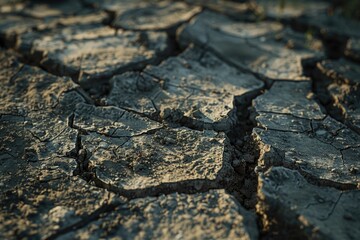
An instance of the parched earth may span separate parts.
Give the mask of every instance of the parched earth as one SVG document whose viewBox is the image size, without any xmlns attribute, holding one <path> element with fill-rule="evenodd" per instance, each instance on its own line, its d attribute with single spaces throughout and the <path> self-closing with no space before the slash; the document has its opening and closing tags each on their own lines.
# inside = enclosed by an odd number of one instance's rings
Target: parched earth
<svg viewBox="0 0 360 240">
<path fill-rule="evenodd" d="M 0 0 L 0 239 L 360 239 L 360 23 L 329 11 L 330 1 L 287 1 L 281 8 L 275 0 L 243 3 L 217 0 L 204 1 L 86 0 L 50 1 Z"/>
</svg>

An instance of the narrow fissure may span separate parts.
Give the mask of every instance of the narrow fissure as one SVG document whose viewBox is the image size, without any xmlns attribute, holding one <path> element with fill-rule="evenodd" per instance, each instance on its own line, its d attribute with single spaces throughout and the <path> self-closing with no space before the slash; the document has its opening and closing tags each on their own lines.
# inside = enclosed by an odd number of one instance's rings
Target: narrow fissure
<svg viewBox="0 0 360 240">
<path fill-rule="evenodd" d="M 254 99 L 263 94 L 266 89 L 270 89 L 275 80 L 269 78 L 233 63 L 209 47 L 207 43 L 212 39 L 207 35 L 207 42 L 202 46 L 203 52 L 198 61 L 200 61 L 207 51 L 211 52 L 224 62 L 241 71 L 252 75 L 265 84 L 263 88 L 255 90 L 234 98 L 233 107 L 224 121 L 207 123 L 198 116 L 190 117 L 179 109 L 162 109 L 150 98 L 156 113 L 149 115 L 132 109 L 116 106 L 128 112 L 147 119 L 155 121 L 163 127 L 132 136 L 113 136 L 123 128 L 116 128 L 109 134 L 102 133 L 95 125 L 96 130 L 86 130 L 75 123 L 75 110 L 67 119 L 67 126 L 77 131 L 75 147 L 65 156 L 76 160 L 76 168 L 73 172 L 73 176 L 78 176 L 92 186 L 109 191 L 108 194 L 114 193 L 116 201 L 106 202 L 91 213 L 80 215 L 76 222 L 64 227 L 57 228 L 54 233 L 44 239 L 56 239 L 69 233 L 83 228 L 93 222 L 103 218 L 116 209 L 121 209 L 123 204 L 130 200 L 138 198 L 156 197 L 176 193 L 192 194 L 205 193 L 213 189 L 223 189 L 235 198 L 238 203 L 249 211 L 257 214 L 257 221 L 260 239 L 270 239 L 277 235 L 286 219 L 281 219 L 267 230 L 264 223 L 269 216 L 258 210 L 260 203 L 269 204 L 258 196 L 262 188 L 258 180 L 259 175 L 274 166 L 281 166 L 299 172 L 310 184 L 321 187 L 331 187 L 341 191 L 359 189 L 355 184 L 340 183 L 315 177 L 294 163 L 290 163 L 286 161 L 283 149 L 272 148 L 275 154 L 266 156 L 274 161 L 266 166 L 260 166 L 264 152 L 262 143 L 259 139 L 255 139 L 256 128 L 261 128 L 267 131 L 282 131 L 269 128 L 262 128 L 255 118 Z M 118 159 L 116 150 L 125 146 L 131 138 L 153 133 L 158 130 L 164 128 L 174 129 L 184 127 L 197 131 L 212 130 L 220 134 L 225 133 L 229 142 L 224 151 L 231 152 L 231 158 L 225 161 L 233 168 L 222 169 L 221 178 L 211 179 L 193 179 L 160 184 L 140 189 L 138 185 L 127 189 L 115 184 L 102 175 L 100 166 L 93 166 L 90 160 L 93 153 L 87 149 L 85 137 L 94 133 L 107 138 L 129 138 L 124 143 L 118 144 L 113 148 L 109 148 Z M 166 51 L 151 59 L 129 64 L 100 77 L 87 76 L 90 80 L 87 84 L 80 81 L 86 74 L 82 69 L 82 63 L 81 59 L 78 71 L 73 71 L 65 66 L 66 70 L 47 67 L 42 63 L 45 57 L 40 54 L 23 53 L 19 59 L 21 63 L 35 66 L 52 75 L 71 78 L 80 87 L 70 90 L 81 96 L 87 104 L 100 107 L 113 106 L 106 101 L 111 92 L 111 80 L 114 76 L 133 71 L 143 72 L 150 65 L 156 66 L 171 57 L 175 57 L 187 50 L 181 46 L 176 35 L 179 29 L 194 19 L 201 12 L 195 14 L 190 19 L 168 29 L 158 29 L 153 32 L 161 32 L 167 35 Z M 313 59 L 309 62 L 303 60 L 304 75 L 311 79 L 312 91 L 315 95 L 315 100 L 326 114 L 360 135 L 360 129 L 348 121 L 346 114 L 328 89 L 329 85 L 337 82 L 332 78 L 327 78 L 322 75 L 317 66 L 320 60 L 329 59 L 338 59 L 344 56 L 345 48 L 349 38 L 320 32 L 320 29 L 315 29 L 315 34 L 323 43 L 326 58 Z M 113 25 L 117 16 L 116 12 L 104 10 L 108 17 L 101 23 L 116 30 L 115 35 L 120 34 L 123 29 Z M 284 26 L 291 26 L 295 31 L 306 32 L 311 27 L 299 24 L 295 21 L 283 21 Z M 312 122 L 319 120 L 305 119 L 310 121 L 311 129 L 301 132 L 282 130 L 286 132 L 291 132 L 313 136 L 315 129 Z M 304 229 L 285 229 L 298 237 L 307 237 Z M 360 146 L 339 148 L 342 163 L 345 167 L 346 150 Z M 62 132 L 50 139 L 43 139 L 29 130 L 30 134 L 40 142 L 46 142 L 51 141 L 58 137 Z M 333 213 L 343 193 L 342 191 L 337 200 L 325 218 L 319 220 L 327 220 Z M 95 10 L 101 8 L 84 0 L 80 0 L 83 6 Z M 12 49 L 4 42 L 8 36 L 0 36 L 0 47 Z M 151 40 L 139 36 L 140 43 L 145 45 Z M 34 27 L 33 32 L 38 33 L 51 30 Z M 121 122 L 121 114 L 119 114 L 114 122 Z M 145 30 L 129 30 L 134 32 L 145 33 Z M 355 173 L 359 169 L 353 168 L 349 173 Z M 332 143 L 324 142 L 336 148 Z M 301 118 L 294 115 L 288 114 L 295 118 Z M 10 82 L 17 76 L 16 72 Z M 239 20 L 233 16 L 228 17 Z M 261 113 L 273 113 L 264 111 Z"/>
<path fill-rule="evenodd" d="M 360 135 L 360 128 L 350 122 L 347 117 L 346 110 L 344 110 L 340 103 L 338 103 L 330 93 L 328 89 L 329 85 L 334 83 L 335 81 L 323 75 L 317 67 L 314 67 L 310 73 L 312 81 L 312 90 L 316 95 L 318 99 L 320 104 L 327 112 L 332 118 L 340 122 L 355 132 Z M 356 93 L 353 94 L 356 95 Z"/>
<path fill-rule="evenodd" d="M 257 195 L 258 187 L 258 170 L 257 172 L 258 161 L 260 157 L 260 147 L 259 145 L 252 136 L 253 130 L 257 125 L 252 107 L 252 103 L 254 99 L 264 93 L 265 89 L 271 86 L 266 86 L 266 84 L 264 88 L 256 92 L 235 99 L 234 104 L 236 104 L 236 109 L 237 123 L 227 134 L 234 152 L 232 164 L 236 174 L 235 181 L 226 189 L 228 193 L 232 194 L 243 207 L 253 212 L 257 215 L 256 221 L 259 232 L 259 239 L 266 239 L 266 235 L 263 224 L 262 217 L 256 210 L 256 205 L 259 200 Z"/>
</svg>

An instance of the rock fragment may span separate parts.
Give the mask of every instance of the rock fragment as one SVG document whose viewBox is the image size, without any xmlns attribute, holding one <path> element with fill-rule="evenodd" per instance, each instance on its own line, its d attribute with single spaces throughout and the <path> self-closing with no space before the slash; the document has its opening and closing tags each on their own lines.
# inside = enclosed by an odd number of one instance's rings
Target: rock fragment
<svg viewBox="0 0 360 240">
<path fill-rule="evenodd" d="M 84 0 L 87 5 L 97 9 L 105 10 L 115 17 L 112 23 L 112 27 L 130 30 L 143 30 L 166 31 L 173 33 L 179 25 L 191 19 L 195 15 L 201 11 L 201 8 L 197 6 L 192 6 L 183 2 L 177 2 L 165 0 L 157 1 L 129 0 L 121 1 L 105 0 L 107 1 L 89 0 Z"/>
<path fill-rule="evenodd" d="M 316 138 L 317 138 L 323 142 L 330 144 L 339 149 L 355 148 L 360 146 L 360 135 L 350 129 L 345 125 L 331 117 L 327 116 L 324 120 L 320 121 L 313 121 L 311 125 L 312 125 L 312 130 L 315 134 Z"/>
<path fill-rule="evenodd" d="M 259 128 L 262 128 L 266 130 L 272 130 L 285 131 L 302 133 L 303 132 L 310 132 L 312 131 L 311 120 L 303 118 L 301 118 L 286 114 L 266 112 L 267 113 L 259 113 L 259 111 L 257 117 L 256 115 L 256 120 Z"/>
<path fill-rule="evenodd" d="M 1 0 L 0 3 L 0 13 L 8 13 L 18 11 L 22 11 L 25 6 L 25 1 L 23 0 Z"/>
<path fill-rule="evenodd" d="M 303 72 L 302 62 L 311 61 L 321 56 L 306 50 L 296 51 L 291 51 L 275 41 L 266 41 L 266 36 L 271 36 L 282 29 L 282 26 L 275 22 L 253 23 L 243 23 L 234 21 L 224 16 L 206 11 L 197 16 L 190 24 L 179 31 L 179 41 L 184 46 L 193 43 L 202 47 L 209 49 L 224 60 L 233 64 L 242 69 L 253 72 L 268 79 L 277 80 L 302 80 L 307 79 Z"/>
<path fill-rule="evenodd" d="M 36 168 L 40 167 L 42 163 L 51 165 L 53 161 L 58 162 L 66 161 L 74 152 L 76 145 L 77 131 L 71 128 L 68 123 L 68 118 L 72 113 L 76 103 L 84 102 L 84 99 L 77 93 L 77 85 L 72 82 L 71 79 L 58 77 L 51 75 L 38 68 L 22 64 L 12 57 L 7 58 L 7 52 L 1 52 L 0 64 L 2 67 L 2 76 L 0 79 L 0 85 L 2 90 L 0 94 L 0 99 L 3 104 L 0 108 L 0 135 L 3 140 L 0 145 L 1 158 L 3 162 L 1 169 L 2 173 L 8 171 L 14 174 L 27 166 Z M 12 179 L 13 174 L 4 174 L 1 180 L 3 184 L 12 186 L 18 182 Z M 64 168 L 66 172 L 71 172 L 65 163 Z"/>
<path fill-rule="evenodd" d="M 0 238 L 9 239 L 14 237 L 40 239 L 45 237 L 84 218 L 88 212 L 93 212 L 108 198 L 107 191 L 93 188 L 82 180 L 72 176 L 77 164 L 73 156 L 77 148 L 77 131 L 71 128 L 66 121 L 73 111 L 76 103 L 84 102 L 83 98 L 77 92 L 77 85 L 72 82 L 70 78 L 65 78 L 53 76 L 38 68 L 19 63 L 16 58 L 9 56 L 8 52 L 0 51 L 0 58 L 1 71 L 0 84 L 1 90 L 0 99 L 2 103 L 0 110 L 0 136 L 2 140 L 0 144 L 1 173 L 0 182 L 1 195 Z"/>
<path fill-rule="evenodd" d="M 199 129 L 227 130 L 235 123 L 234 114 L 234 109 L 239 102 L 242 96 L 248 94 L 257 94 L 264 84 L 251 75 L 242 73 L 223 62 L 212 54 L 196 48 L 190 48 L 179 56 L 170 58 L 158 66 L 149 66 L 141 73 L 128 73 L 118 76 L 113 77 L 111 81 L 112 89 L 107 100 L 109 104 L 114 105 L 152 116 L 161 113 L 161 119 L 177 122 Z"/>
<path fill-rule="evenodd" d="M 116 17 L 113 23 L 113 27 L 132 30 L 173 30 L 181 24 L 189 20 L 196 14 L 200 12 L 201 8 L 199 7 L 192 7 L 182 2 L 160 1 L 155 2 L 137 1 L 132 1 L 126 2 L 125 0 L 125 5 L 123 2 L 119 3 L 109 4 L 105 7 L 109 10 L 114 11 Z"/>
<path fill-rule="evenodd" d="M 275 82 L 269 91 L 255 99 L 254 102 L 254 106 L 257 112 L 267 112 L 279 114 L 284 114 L 291 115 L 295 117 L 309 119 L 322 119 L 326 116 L 322 112 L 320 107 L 311 97 L 311 86 L 310 82 L 300 82 L 296 83 L 286 82 Z"/>
<path fill-rule="evenodd" d="M 259 177 L 259 186 L 258 190 L 259 202 L 256 208 L 258 213 L 262 216 L 262 220 L 265 227 L 269 232 L 270 236 L 278 238 L 289 236 L 296 236 L 296 238 L 333 239 L 354 239 L 360 234 L 358 226 L 360 222 L 359 215 L 360 190 L 346 191 L 340 191 L 336 189 L 328 187 L 321 187 L 310 184 L 296 171 L 281 167 L 274 167 Z"/>
<path fill-rule="evenodd" d="M 3 73 L 0 79 L 0 82 L 4 91 L 1 91 L 0 96 L 4 104 L 1 105 L 0 110 L 2 113 L 15 114 L 23 111 L 23 115 L 32 111 L 50 110 L 56 108 L 59 102 L 64 97 L 65 93 L 76 89 L 77 85 L 72 82 L 70 78 L 64 78 L 51 75 L 40 69 L 19 63 L 14 57 L 7 58 L 7 54 L 0 53 L 1 58 L 2 72 Z"/>
<path fill-rule="evenodd" d="M 262 143 L 261 152 L 262 152 L 259 163 L 261 165 L 269 166 L 274 165 L 283 165 L 288 167 L 297 169 L 302 172 L 302 173 L 315 179 L 319 182 L 332 186 L 345 189 L 350 189 L 355 188 L 359 182 L 358 178 L 358 174 L 352 175 L 348 173 L 351 166 L 358 167 L 359 163 L 355 159 L 351 158 L 344 159 L 342 151 L 336 148 L 330 144 L 324 143 L 317 139 L 305 134 L 275 131 L 269 130 L 267 131 L 256 129 L 255 132 L 258 142 Z M 358 154 L 359 149 L 354 149 L 355 153 Z"/>
<path fill-rule="evenodd" d="M 0 50 L 0 239 L 43 239 L 133 238 L 138 239 L 259 239 L 258 227 L 263 227 L 261 238 L 287 238 L 354 239 L 359 235 L 360 137 L 358 126 L 359 67 L 356 63 L 358 59 L 358 23 L 341 18 L 336 10 L 332 16 L 328 1 L 280 1 L 258 1 L 261 5 L 272 4 L 262 16 L 253 2 L 211 0 L 207 1 L 83 0 L 51 2 L 20 0 L 0 0 L 0 45 L 18 52 Z M 258 220 L 252 211 L 257 202 Z M 329 60 L 322 60 L 324 49 Z M 264 224 L 256 226 L 260 216 Z M 177 44 L 186 51 L 180 53 Z M 252 210 L 244 210 L 239 203 Z"/>
<path fill-rule="evenodd" d="M 57 17 L 72 16 L 80 13 L 87 12 L 83 7 L 83 6 L 80 0 L 73 0 L 71 1 L 67 0 L 63 0 L 65 1 L 55 2 L 51 2 L 35 3 L 27 2 L 27 3 L 26 7 L 22 10 L 22 15 L 28 16 L 33 18 L 42 19 L 52 18 Z"/>
<path fill-rule="evenodd" d="M 325 60 L 317 64 L 317 68 L 315 72 L 315 87 L 321 101 L 325 105 L 332 116 L 337 119 L 344 122 L 348 126 L 359 134 L 360 134 L 360 83 L 359 79 L 360 73 L 360 66 L 352 62 L 342 59 L 338 60 Z"/>
<path fill-rule="evenodd" d="M 223 184 L 228 184 L 231 179 L 233 171 L 231 164 L 231 154 L 227 149 L 228 140 L 224 134 L 211 131 L 205 131 L 201 132 L 184 128 L 176 129 L 160 129 L 152 133 L 129 137 L 120 137 L 112 138 L 93 133 L 82 137 L 82 146 L 92 153 L 90 160 L 92 164 L 96 169 L 97 184 L 131 198 L 136 197 L 146 196 L 175 191 L 181 192 L 185 191 L 196 191 L 209 189 L 217 187 Z"/>
<path fill-rule="evenodd" d="M 22 35 L 18 48 L 30 55 L 29 57 L 38 62 L 49 71 L 58 75 L 62 75 L 78 77 L 80 84 L 85 87 L 102 80 L 110 77 L 115 74 L 130 70 L 140 69 L 147 64 L 156 62 L 168 49 L 166 33 L 156 32 L 146 32 L 116 31 L 112 28 L 99 25 L 84 25 L 82 26 L 74 26 L 66 28 L 56 29 L 48 33 L 31 33 Z"/>
<path fill-rule="evenodd" d="M 27 35 L 26 39 L 27 38 L 34 38 L 29 36 L 34 36 L 34 31 L 47 31 L 68 26 L 77 25 L 78 27 L 82 25 L 95 24 L 99 24 L 104 22 L 109 18 L 106 14 L 102 12 L 86 12 L 82 13 L 78 13 L 74 15 L 62 15 L 57 17 L 53 16 L 37 16 L 36 15 L 21 13 L 23 14 L 9 14 L 0 16 L 0 42 L 5 46 L 9 48 L 15 48 L 22 35 L 28 33 L 32 33 L 32 35 Z M 36 13 L 39 11 L 35 10 L 33 11 Z M 22 55 L 25 52 L 20 51 Z"/>
<path fill-rule="evenodd" d="M 131 137 L 144 134 L 153 131 L 162 127 L 162 125 L 158 123 L 121 109 L 114 107 L 96 107 L 92 105 L 85 104 L 80 104 L 76 105 L 74 121 L 73 123 L 74 127 L 83 130 L 90 132 L 95 132 L 106 136 L 115 137 Z"/>
<path fill-rule="evenodd" d="M 223 14 L 235 19 L 242 20 L 252 20 L 256 19 L 258 13 L 259 15 L 259 10 L 256 5 L 251 2 L 237 2 L 233 1 L 213 0 L 185 0 L 188 4 L 200 6 L 206 9 Z"/>
<path fill-rule="evenodd" d="M 291 0 L 286 1 L 266 0 L 260 0 L 256 1 L 260 8 L 261 13 L 269 18 L 277 20 L 284 20 L 286 21 L 300 17 L 305 14 L 310 14 L 314 16 L 327 10 L 330 4 L 324 1 L 317 1 L 305 0 L 301 1 Z"/>
<path fill-rule="evenodd" d="M 312 178 L 316 181 L 336 187 L 346 189 L 356 188 L 358 183 L 358 174 L 349 174 L 349 168 L 358 168 L 359 164 L 354 158 L 349 157 L 345 159 L 343 151 L 346 149 L 352 149 L 352 156 L 356 156 L 359 150 L 357 141 L 360 140 L 359 136 L 344 125 L 323 114 L 319 106 L 311 96 L 311 87 L 309 82 L 275 82 L 271 89 L 267 92 L 254 100 L 254 111 L 257 115 L 254 120 L 259 126 L 253 130 L 253 135 L 260 148 L 260 157 L 258 162 L 259 166 L 263 166 L 270 167 L 279 165 L 297 169 L 303 174 Z"/>
</svg>

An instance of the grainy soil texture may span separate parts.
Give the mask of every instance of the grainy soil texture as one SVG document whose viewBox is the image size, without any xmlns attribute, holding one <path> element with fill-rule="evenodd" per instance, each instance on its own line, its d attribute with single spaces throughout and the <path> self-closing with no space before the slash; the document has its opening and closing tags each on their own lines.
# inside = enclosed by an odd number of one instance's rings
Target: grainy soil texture
<svg viewBox="0 0 360 240">
<path fill-rule="evenodd" d="M 201 0 L 175 1 L 118 0 L 74 0 L 54 1 L 0 0 L 0 239 L 253 239 L 360 239 L 360 22 L 339 6 L 339 1 L 277 0 L 241 1 Z"/>
</svg>

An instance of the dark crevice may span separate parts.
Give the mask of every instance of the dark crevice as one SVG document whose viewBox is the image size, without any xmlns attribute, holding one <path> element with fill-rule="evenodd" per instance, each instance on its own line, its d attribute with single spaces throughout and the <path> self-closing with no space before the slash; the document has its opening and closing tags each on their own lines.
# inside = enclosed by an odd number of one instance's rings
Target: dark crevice
<svg viewBox="0 0 360 240">
<path fill-rule="evenodd" d="M 348 117 L 345 109 L 343 108 L 342 103 L 339 103 L 331 94 L 328 89 L 329 85 L 336 83 L 337 85 L 337 80 L 345 84 L 340 78 L 333 79 L 329 76 L 325 76 L 321 69 L 320 65 L 318 64 L 311 69 L 313 70 L 308 72 L 312 79 L 312 90 L 317 97 L 318 102 L 321 107 L 334 119 L 339 122 L 343 124 L 356 133 L 360 135 L 360 128 L 351 122 Z M 356 95 L 356 92 L 351 94 Z M 339 88 L 341 86 L 336 86 Z M 356 89 L 356 87 L 353 88 Z"/>
<path fill-rule="evenodd" d="M 226 133 L 228 138 L 229 138 L 234 157 L 233 156 L 232 166 L 235 172 L 235 176 L 233 181 L 226 189 L 229 194 L 233 195 L 240 204 L 247 209 L 256 213 L 257 217 L 256 221 L 260 240 L 264 235 L 264 228 L 261 221 L 262 217 L 259 213 L 254 210 L 259 200 L 257 195 L 258 185 L 258 172 L 256 171 L 260 154 L 260 150 L 259 146 L 253 137 L 253 130 L 257 125 L 253 112 L 253 100 L 264 93 L 265 89 L 269 88 L 272 85 L 265 85 L 264 88 L 234 98 L 234 104 L 236 107 L 236 116 L 237 120 L 235 125 Z"/>
<path fill-rule="evenodd" d="M 176 28 L 174 32 L 167 32 L 167 34 L 169 41 L 171 44 L 171 51 L 168 56 L 168 57 L 172 57 L 180 55 L 180 54 L 185 50 L 181 48 L 177 40 L 176 33 L 176 32 L 178 28 Z"/>
<path fill-rule="evenodd" d="M 71 128 L 74 128 L 74 122 L 75 114 L 73 113 L 71 114 L 67 117 L 67 126 Z"/>
<path fill-rule="evenodd" d="M 75 159 L 77 163 L 77 167 L 75 171 L 74 170 L 74 175 L 80 175 L 81 173 L 80 169 L 83 167 L 82 164 L 83 160 L 88 160 L 89 157 L 90 156 L 84 156 L 87 154 L 84 151 L 82 143 L 82 135 L 86 134 L 87 133 L 83 130 L 78 128 L 74 125 L 75 113 L 73 113 L 68 116 L 67 121 L 67 126 L 73 129 L 77 129 L 77 133 L 75 141 L 75 148 L 70 151 L 66 154 L 67 156 Z M 88 157 L 87 159 L 86 159 L 84 158 Z"/>
<path fill-rule="evenodd" d="M 116 13 L 112 11 L 104 10 L 104 11 L 108 16 L 108 18 L 102 23 L 105 25 L 111 27 L 116 18 Z M 117 34 L 117 29 L 116 31 L 116 36 Z"/>
<path fill-rule="evenodd" d="M 236 181 L 226 190 L 230 193 L 235 196 L 242 206 L 248 209 L 254 209 L 257 202 L 257 195 L 258 177 L 255 171 L 260 152 L 257 144 L 253 141 L 252 134 L 253 129 L 256 125 L 251 111 L 252 101 L 257 97 L 263 93 L 264 89 L 259 89 L 259 90 L 235 97 L 234 103 L 236 106 L 236 115 L 237 119 L 236 123 L 227 134 L 234 152 L 234 158 L 232 164 L 237 176 Z"/>
<path fill-rule="evenodd" d="M 305 75 L 311 79 L 311 87 L 313 94 L 314 92 L 315 97 L 314 99 L 321 109 L 324 114 L 329 115 L 333 119 L 339 122 L 352 130 L 360 135 L 360 130 L 345 119 L 346 118 L 344 114 L 341 109 L 336 106 L 335 101 L 326 88 L 335 81 L 324 75 L 319 68 L 320 62 L 325 59 L 320 59 L 316 62 L 312 62 L 304 66 L 304 71 Z"/>
<path fill-rule="evenodd" d="M 141 189 L 123 189 L 102 180 L 96 174 L 91 180 L 97 187 L 101 188 L 106 189 L 111 192 L 118 194 L 129 199 L 141 198 L 150 197 L 156 197 L 162 195 L 166 195 L 174 193 L 178 193 L 193 194 L 197 193 L 206 192 L 212 189 L 222 189 L 227 188 L 228 183 L 224 183 L 220 181 L 214 180 L 199 179 L 179 181 L 178 182 L 162 183 L 154 187 L 150 187 Z"/>
<path fill-rule="evenodd" d="M 326 56 L 330 59 L 339 59 L 339 58 L 344 56 L 345 51 L 347 43 L 349 39 L 348 37 L 343 36 L 339 36 L 327 34 L 322 34 L 321 33 L 320 38 L 322 41 L 325 48 L 325 52 Z"/>
<path fill-rule="evenodd" d="M 76 141 L 75 148 L 76 157 L 80 156 L 79 155 L 79 151 L 82 149 L 83 149 L 82 143 L 81 140 L 81 136 L 82 136 L 80 131 L 79 131 L 76 137 Z"/>
<path fill-rule="evenodd" d="M 93 177 L 92 169 L 92 165 L 91 167 L 89 159 L 91 158 L 91 154 L 88 150 L 83 147 L 82 142 L 82 137 L 85 133 L 82 132 L 82 130 L 78 130 L 78 132 L 76 140 L 75 149 L 74 149 L 69 153 L 69 157 L 72 157 L 76 159 L 77 165 L 76 169 L 73 172 L 74 176 L 79 176 L 83 179 L 88 182 L 90 182 Z"/>
</svg>

